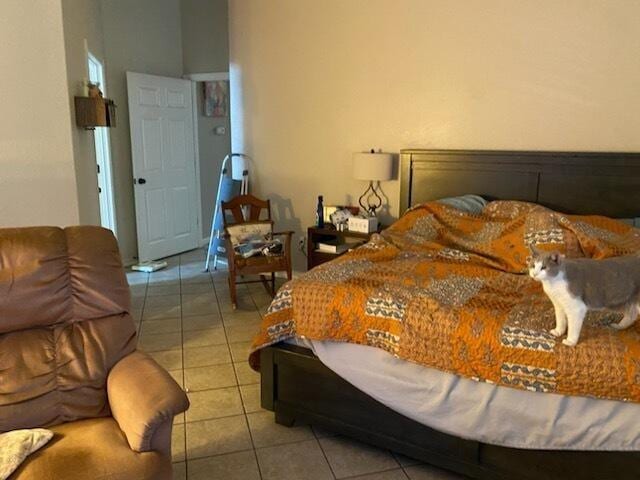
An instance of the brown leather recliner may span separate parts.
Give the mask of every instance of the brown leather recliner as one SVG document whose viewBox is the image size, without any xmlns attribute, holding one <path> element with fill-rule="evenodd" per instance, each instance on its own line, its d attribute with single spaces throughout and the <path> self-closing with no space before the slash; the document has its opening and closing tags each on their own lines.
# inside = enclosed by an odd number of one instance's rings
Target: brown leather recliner
<svg viewBox="0 0 640 480">
<path fill-rule="evenodd" d="M 0 229 L 0 432 L 23 428 L 47 427 L 56 432 L 51 442 L 28 458 L 10 479 L 81 479 L 170 479 L 172 475 L 171 452 L 171 431 L 174 416 L 188 409 L 188 398 L 169 374 L 144 353 L 136 351 L 136 330 L 130 314 L 130 295 L 115 238 L 108 230 L 96 227 L 75 227 L 67 228 L 40 227 L 36 228 Z"/>
</svg>

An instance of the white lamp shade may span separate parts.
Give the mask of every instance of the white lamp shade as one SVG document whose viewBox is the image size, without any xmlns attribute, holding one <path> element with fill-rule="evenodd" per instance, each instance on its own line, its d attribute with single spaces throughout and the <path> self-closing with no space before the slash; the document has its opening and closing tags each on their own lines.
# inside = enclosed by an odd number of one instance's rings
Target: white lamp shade
<svg viewBox="0 0 640 480">
<path fill-rule="evenodd" d="M 380 181 L 391 180 L 393 177 L 393 155 L 385 153 L 355 153 L 353 156 L 353 177 L 358 180 L 375 181 Z"/>
<path fill-rule="evenodd" d="M 232 155 L 232 176 L 233 180 L 243 180 L 243 172 L 248 169 L 248 165 L 246 159 L 244 155 Z"/>
</svg>

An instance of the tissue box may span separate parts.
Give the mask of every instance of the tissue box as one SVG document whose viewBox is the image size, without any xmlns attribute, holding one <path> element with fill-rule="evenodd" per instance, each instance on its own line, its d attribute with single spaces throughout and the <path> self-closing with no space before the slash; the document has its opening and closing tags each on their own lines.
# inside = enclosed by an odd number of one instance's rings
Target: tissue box
<svg viewBox="0 0 640 480">
<path fill-rule="evenodd" d="M 348 217 L 348 230 L 353 232 L 366 233 L 376 232 L 378 228 L 378 221 L 376 217 L 363 218 L 357 217 Z"/>
</svg>

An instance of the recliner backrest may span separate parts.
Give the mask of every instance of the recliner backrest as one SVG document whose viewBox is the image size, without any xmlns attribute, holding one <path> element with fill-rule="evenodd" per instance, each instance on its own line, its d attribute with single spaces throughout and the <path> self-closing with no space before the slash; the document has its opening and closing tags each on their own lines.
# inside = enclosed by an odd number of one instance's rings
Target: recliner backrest
<svg viewBox="0 0 640 480">
<path fill-rule="evenodd" d="M 135 326 L 130 315 L 130 296 L 116 241 L 111 232 L 103 228 L 83 226 L 63 229 L 51 227 L 0 229 L 0 431 L 57 424 L 75 419 L 110 415 L 105 385 L 108 372 L 119 359 L 135 350 L 136 342 Z"/>
</svg>

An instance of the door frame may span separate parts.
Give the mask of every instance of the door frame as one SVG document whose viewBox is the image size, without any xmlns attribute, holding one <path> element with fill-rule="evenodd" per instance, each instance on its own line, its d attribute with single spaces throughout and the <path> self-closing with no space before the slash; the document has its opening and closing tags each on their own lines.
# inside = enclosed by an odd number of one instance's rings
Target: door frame
<svg viewBox="0 0 640 480">
<path fill-rule="evenodd" d="M 187 74 L 183 75 L 183 79 L 191 80 L 192 84 L 192 101 L 194 106 L 193 111 L 194 137 L 194 148 L 196 159 L 196 171 L 197 195 L 200 200 L 198 208 L 199 222 L 202 238 L 200 242 L 202 247 L 209 244 L 209 237 L 202 231 L 203 227 L 203 217 L 201 185 L 201 170 L 199 146 L 199 107 L 197 99 L 197 85 L 199 82 L 216 81 L 229 81 L 229 71 L 226 72 L 214 72 Z"/>
<path fill-rule="evenodd" d="M 103 171 L 96 171 L 97 176 L 102 173 L 105 192 L 99 191 L 98 196 L 100 208 L 100 225 L 111 230 L 117 238 L 117 220 L 115 198 L 113 168 L 111 150 L 110 133 L 108 127 L 96 127 L 93 131 L 96 168 Z M 107 96 L 106 87 L 106 80 L 105 63 L 88 49 L 88 45 L 85 42 L 85 50 L 87 77 L 90 81 L 94 81 L 91 77 L 89 64 L 92 63 L 96 65 L 99 72 L 100 80 L 100 88 L 105 97 Z M 108 218 L 106 222 L 103 213 L 103 209 L 107 211 Z"/>
</svg>

